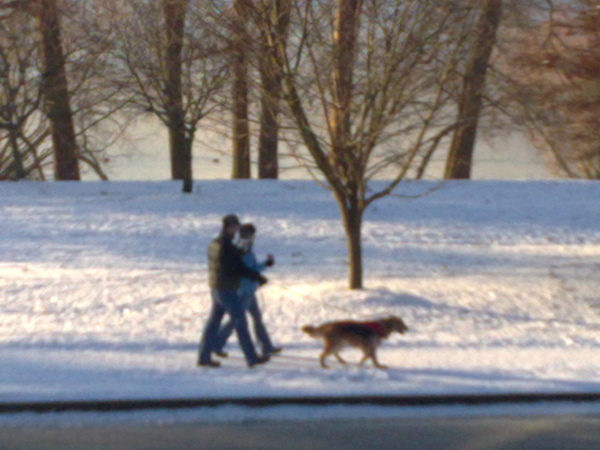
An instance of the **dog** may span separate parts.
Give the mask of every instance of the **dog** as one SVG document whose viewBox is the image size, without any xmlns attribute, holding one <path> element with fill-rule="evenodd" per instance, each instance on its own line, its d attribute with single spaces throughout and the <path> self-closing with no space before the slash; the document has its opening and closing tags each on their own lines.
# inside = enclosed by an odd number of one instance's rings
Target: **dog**
<svg viewBox="0 0 600 450">
<path fill-rule="evenodd" d="M 315 338 L 323 338 L 324 348 L 320 358 L 320 363 L 323 368 L 329 368 L 325 362 L 326 357 L 333 354 L 341 364 L 346 364 L 345 360 L 339 355 L 339 351 L 346 346 L 350 346 L 362 349 L 364 355 L 358 365 L 364 364 L 370 358 L 377 368 L 383 369 L 388 368 L 377 361 L 376 351 L 382 340 L 387 338 L 395 331 L 401 334 L 407 332 L 408 328 L 402 319 L 394 316 L 373 321 L 358 322 L 349 320 L 329 322 L 316 326 L 307 325 L 300 327 L 302 331 Z"/>
</svg>

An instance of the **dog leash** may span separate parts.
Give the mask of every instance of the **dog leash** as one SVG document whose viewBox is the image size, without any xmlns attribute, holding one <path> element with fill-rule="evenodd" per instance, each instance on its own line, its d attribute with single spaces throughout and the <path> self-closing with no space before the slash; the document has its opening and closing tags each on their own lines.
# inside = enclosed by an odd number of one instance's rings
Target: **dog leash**
<svg viewBox="0 0 600 450">
<path fill-rule="evenodd" d="M 342 311 L 349 314 L 354 314 L 356 313 L 347 309 L 324 301 L 319 299 L 314 298 L 298 292 L 285 286 L 280 283 L 274 283 L 269 281 L 270 284 L 273 284 L 299 297 L 316 302 L 328 307 Z"/>
</svg>

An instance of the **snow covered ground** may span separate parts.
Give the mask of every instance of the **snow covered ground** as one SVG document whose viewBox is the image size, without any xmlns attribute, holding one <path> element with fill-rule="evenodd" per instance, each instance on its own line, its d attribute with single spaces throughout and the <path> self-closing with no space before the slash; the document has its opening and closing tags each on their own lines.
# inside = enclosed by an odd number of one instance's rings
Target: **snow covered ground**
<svg viewBox="0 0 600 450">
<path fill-rule="evenodd" d="M 346 245 L 336 205 L 329 192 L 310 181 L 210 181 L 198 181 L 195 194 L 181 195 L 179 182 L 0 183 L 0 402 L 27 401 L 380 394 L 414 395 L 545 392 L 600 392 L 600 182 L 563 181 L 489 181 L 404 184 L 393 196 L 377 202 L 367 211 L 363 233 L 366 289 L 348 291 Z M 257 255 L 275 254 L 276 264 L 267 274 L 271 282 L 261 290 L 262 306 L 272 337 L 285 351 L 264 366 L 247 369 L 234 337 L 228 345 L 230 356 L 218 370 L 196 368 L 198 338 L 210 305 L 207 283 L 206 246 L 218 231 L 222 215 L 233 212 L 258 226 Z M 317 362 L 322 344 L 300 332 L 299 326 L 344 318 L 365 319 L 392 314 L 403 317 L 411 331 L 404 336 L 395 335 L 380 347 L 379 360 L 391 367 L 387 371 L 330 361 L 333 369 L 323 370 Z M 350 349 L 344 353 L 349 361 L 357 361 L 360 354 Z M 439 187 L 428 195 L 417 195 Z"/>
</svg>

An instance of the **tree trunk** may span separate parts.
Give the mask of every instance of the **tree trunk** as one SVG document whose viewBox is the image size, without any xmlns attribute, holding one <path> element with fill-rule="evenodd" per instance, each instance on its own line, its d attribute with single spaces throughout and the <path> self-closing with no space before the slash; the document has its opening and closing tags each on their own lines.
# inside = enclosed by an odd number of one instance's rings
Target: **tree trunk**
<svg viewBox="0 0 600 450">
<path fill-rule="evenodd" d="M 330 125 L 332 144 L 333 166 L 338 178 L 345 187 L 336 194 L 342 213 L 348 246 L 349 270 L 349 289 L 362 289 L 363 283 L 361 229 L 362 219 L 362 210 L 359 206 L 358 186 L 361 182 L 359 174 L 360 170 L 355 164 L 355 159 L 350 116 L 352 101 L 354 64 L 360 17 L 362 6 L 362 0 L 338 0 L 333 36 L 334 52 L 334 62 L 332 74 L 332 81 L 334 97 L 330 111 Z"/>
<path fill-rule="evenodd" d="M 166 107 L 169 122 L 168 126 L 169 136 L 172 180 L 184 180 L 183 192 L 191 192 L 192 184 L 192 141 L 187 135 L 183 105 L 182 86 L 182 57 L 184 33 L 187 4 L 186 0 L 164 0 L 163 7 L 165 21 L 167 45 L 165 53 L 166 81 L 165 85 Z"/>
<path fill-rule="evenodd" d="M 334 54 L 335 58 L 332 76 L 334 99 L 330 113 L 330 128 L 332 132 L 332 144 L 335 157 L 334 165 L 341 171 L 341 178 L 348 182 L 348 165 L 353 162 L 348 160 L 351 156 L 351 150 L 348 146 L 351 141 L 351 124 L 350 110 L 353 87 L 353 72 L 360 13 L 362 6 L 362 0 L 338 0 L 337 10 L 334 27 L 333 41 L 335 48 Z"/>
<path fill-rule="evenodd" d="M 260 64 L 262 88 L 259 145 L 259 178 L 277 179 L 279 174 L 278 157 L 279 125 L 279 110 L 282 99 L 282 73 L 278 63 L 278 48 L 286 45 L 288 35 L 291 10 L 291 0 L 275 0 L 262 11 L 265 23 L 274 19 L 269 29 L 259 25 L 261 36 L 261 46 Z"/>
<path fill-rule="evenodd" d="M 18 142 L 18 133 L 14 126 L 10 126 L 7 131 L 8 131 L 9 143 L 11 150 L 13 160 L 12 164 L 14 171 L 14 178 L 18 180 L 24 179 L 27 177 L 27 173 L 21 152 Z"/>
<path fill-rule="evenodd" d="M 182 156 L 185 162 L 185 168 L 183 177 L 182 193 L 192 193 L 193 189 L 192 162 L 192 157 L 193 135 L 186 135 L 184 138 L 184 146 Z"/>
<path fill-rule="evenodd" d="M 348 264 L 349 289 L 363 289 L 362 242 L 361 234 L 362 230 L 362 211 L 352 202 L 349 207 L 344 203 L 340 203 L 338 198 L 340 206 L 347 242 Z"/>
<path fill-rule="evenodd" d="M 277 179 L 279 170 L 278 163 L 278 122 L 279 106 L 281 87 L 281 77 L 277 75 L 269 60 L 263 60 L 261 63 L 261 76 L 262 86 L 261 109 L 259 143 L 259 178 L 264 179 Z"/>
<path fill-rule="evenodd" d="M 489 60 L 496 40 L 496 34 L 500 21 L 502 6 L 502 0 L 485 0 L 477 28 L 476 37 L 472 54 L 467 66 L 458 107 L 458 127 L 453 137 L 446 163 L 444 178 L 449 179 L 469 179 L 471 175 L 474 148 L 475 144 L 479 117 L 482 103 L 482 99 Z"/>
<path fill-rule="evenodd" d="M 243 0 L 235 0 L 233 8 L 233 61 L 232 66 L 233 74 L 233 85 L 232 89 L 233 103 L 233 159 L 232 178 L 237 179 L 247 179 L 251 177 L 250 158 L 250 143 L 248 113 L 248 94 L 247 63 L 245 53 L 246 21 L 247 16 L 243 4 Z"/>
<path fill-rule="evenodd" d="M 42 38 L 44 63 L 43 85 L 48 117 L 51 123 L 54 155 L 54 171 L 56 180 L 80 180 L 80 174 L 78 158 L 78 147 L 76 141 L 73 117 L 68 89 L 64 54 L 62 44 L 58 9 L 56 0 L 40 0 L 39 25 Z"/>
</svg>

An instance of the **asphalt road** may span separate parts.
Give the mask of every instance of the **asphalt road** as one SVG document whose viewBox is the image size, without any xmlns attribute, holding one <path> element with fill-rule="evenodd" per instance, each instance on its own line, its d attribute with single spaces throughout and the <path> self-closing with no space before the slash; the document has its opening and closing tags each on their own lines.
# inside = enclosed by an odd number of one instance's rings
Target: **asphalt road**
<svg viewBox="0 0 600 450">
<path fill-rule="evenodd" d="M 575 416 L 411 418 L 376 420 L 362 420 L 287 422 L 253 422 L 238 424 L 174 424 L 152 425 L 127 424 L 95 427 L 30 427 L 22 428 L 0 427 L 0 449 L 5 450 L 81 450 L 108 449 L 112 450 L 131 449 L 141 450 L 162 449 L 226 449 L 343 450 L 353 449 L 434 450 L 505 450 L 509 449 L 522 450 L 600 450 L 600 415 L 573 415 Z"/>
</svg>

